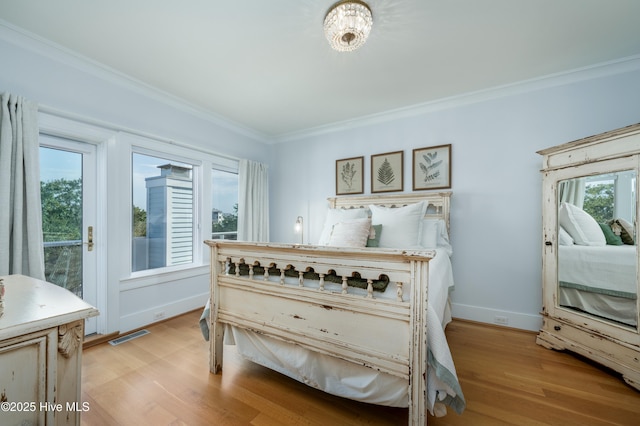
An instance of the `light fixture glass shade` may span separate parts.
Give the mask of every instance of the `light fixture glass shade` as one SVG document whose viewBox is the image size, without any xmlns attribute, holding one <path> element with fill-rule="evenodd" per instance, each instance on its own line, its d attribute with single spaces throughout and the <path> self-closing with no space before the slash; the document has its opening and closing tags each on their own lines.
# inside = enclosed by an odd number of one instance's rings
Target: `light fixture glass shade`
<svg viewBox="0 0 640 426">
<path fill-rule="evenodd" d="M 304 235 L 303 222 L 303 218 L 302 216 L 298 216 L 296 220 L 294 229 L 295 229 L 296 234 L 300 234 L 301 240 L 301 244 L 304 244 Z"/>
<path fill-rule="evenodd" d="M 371 11 L 366 3 L 357 0 L 345 1 L 341 1 L 333 5 L 325 17 L 324 24 L 325 35 L 332 47 L 338 51 L 352 51 L 362 46 L 365 42 L 371 30 L 373 21 Z"/>
</svg>

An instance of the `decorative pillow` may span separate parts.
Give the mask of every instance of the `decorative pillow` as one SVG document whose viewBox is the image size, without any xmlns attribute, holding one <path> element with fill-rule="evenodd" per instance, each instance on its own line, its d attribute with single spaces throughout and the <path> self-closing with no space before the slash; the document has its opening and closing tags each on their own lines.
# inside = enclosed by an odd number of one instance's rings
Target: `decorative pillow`
<svg viewBox="0 0 640 426">
<path fill-rule="evenodd" d="M 605 237 L 606 243 L 608 245 L 622 245 L 624 244 L 621 237 L 615 234 L 610 225 L 605 223 L 599 223 Z"/>
<path fill-rule="evenodd" d="M 318 244 L 321 245 L 328 245 L 329 241 L 334 225 L 339 222 L 342 222 L 354 219 L 367 218 L 368 214 L 367 210 L 362 208 L 363 209 L 329 209 L 327 215 L 321 235 Z"/>
<path fill-rule="evenodd" d="M 603 231 L 593 217 L 581 209 L 569 203 L 563 202 L 560 207 L 558 215 L 559 223 L 571 236 L 576 244 L 580 245 L 595 246 L 602 246 L 606 245 L 606 240 Z"/>
<path fill-rule="evenodd" d="M 624 219 L 618 218 L 608 222 L 612 229 L 615 234 L 620 236 L 624 244 L 633 245 L 635 244 L 635 240 L 634 236 L 635 234 L 633 225 Z"/>
<path fill-rule="evenodd" d="M 370 233 L 371 221 L 368 217 L 363 219 L 356 219 L 348 221 L 336 223 L 333 228 L 328 245 L 330 246 L 343 247 L 365 247 Z"/>
<path fill-rule="evenodd" d="M 382 225 L 372 225 L 370 228 L 370 232 L 367 241 L 366 247 L 379 247 L 380 233 L 381 235 L 382 229 Z"/>
<path fill-rule="evenodd" d="M 425 202 L 413 204 L 398 208 L 391 208 L 373 205 L 369 206 L 372 216 L 372 225 L 382 225 L 384 230 L 380 237 L 379 247 L 390 248 L 419 248 L 420 244 L 421 234 L 420 234 L 422 222 L 427 206 Z"/>
<path fill-rule="evenodd" d="M 558 240 L 560 245 L 574 245 L 574 240 L 564 228 L 560 226 L 559 229 L 559 233 Z"/>
</svg>

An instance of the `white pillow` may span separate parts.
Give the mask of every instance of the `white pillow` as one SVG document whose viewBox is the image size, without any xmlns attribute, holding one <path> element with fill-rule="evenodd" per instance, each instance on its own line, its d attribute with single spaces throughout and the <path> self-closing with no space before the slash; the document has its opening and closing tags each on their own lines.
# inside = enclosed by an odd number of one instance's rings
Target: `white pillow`
<svg viewBox="0 0 640 426">
<path fill-rule="evenodd" d="M 329 209 L 327 215 L 321 235 L 318 244 L 321 245 L 328 245 L 333 227 L 336 223 L 361 218 L 367 218 L 368 214 L 367 210 L 363 208 L 359 209 Z"/>
<path fill-rule="evenodd" d="M 559 245 L 574 245 L 574 241 L 570 234 L 561 226 L 559 228 L 559 232 L 558 237 Z"/>
<path fill-rule="evenodd" d="M 392 208 L 370 205 L 372 224 L 376 225 L 380 224 L 383 225 L 383 232 L 381 232 L 379 247 L 390 248 L 400 248 L 411 249 L 420 247 L 421 234 L 420 234 L 422 222 L 427 206 L 425 202 L 421 202 L 398 208 Z"/>
<path fill-rule="evenodd" d="M 333 228 L 328 245 L 330 246 L 343 247 L 365 247 L 370 233 L 371 225 L 371 221 L 368 217 L 361 219 L 356 219 L 348 221 L 336 223 Z"/>
<path fill-rule="evenodd" d="M 606 240 L 603 232 L 596 220 L 583 210 L 569 203 L 563 202 L 560 207 L 558 215 L 559 225 L 566 230 L 573 239 L 576 244 L 590 246 L 606 246 Z"/>
<path fill-rule="evenodd" d="M 423 219 L 422 224 L 420 245 L 424 248 L 432 249 L 439 248 L 445 248 L 450 257 L 452 254 L 452 247 L 450 244 L 445 221 L 441 219 Z"/>
<path fill-rule="evenodd" d="M 422 223 L 420 245 L 425 248 L 436 249 L 437 245 L 439 231 L 439 227 L 437 221 L 425 219 Z"/>
</svg>

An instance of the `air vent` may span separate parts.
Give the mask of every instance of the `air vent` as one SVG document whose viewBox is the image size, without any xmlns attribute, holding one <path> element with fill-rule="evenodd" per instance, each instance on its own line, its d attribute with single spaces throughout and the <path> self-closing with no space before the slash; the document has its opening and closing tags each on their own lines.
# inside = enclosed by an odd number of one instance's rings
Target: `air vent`
<svg viewBox="0 0 640 426">
<path fill-rule="evenodd" d="M 131 340 L 151 333 L 147 330 L 141 330 L 118 338 L 117 338 L 110 341 L 108 342 L 113 346 L 115 346 L 126 342 Z"/>
</svg>

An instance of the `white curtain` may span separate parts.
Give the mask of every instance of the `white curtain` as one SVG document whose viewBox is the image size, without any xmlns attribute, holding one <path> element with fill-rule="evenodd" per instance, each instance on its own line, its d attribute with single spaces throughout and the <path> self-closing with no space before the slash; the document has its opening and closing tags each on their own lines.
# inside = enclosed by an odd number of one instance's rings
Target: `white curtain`
<svg viewBox="0 0 640 426">
<path fill-rule="evenodd" d="M 572 204 L 577 207 L 583 208 L 585 192 L 585 178 L 576 178 L 574 179 L 568 180 L 560 182 L 558 187 L 559 195 L 559 202 L 566 202 Z"/>
<path fill-rule="evenodd" d="M 239 167 L 239 189 L 238 212 L 238 240 L 244 241 L 269 242 L 269 219 L 268 166 L 264 164 L 248 160 L 240 160 Z"/>
<path fill-rule="evenodd" d="M 44 280 L 44 262 L 40 189 L 40 171 L 37 114 L 37 104 L 15 95 L 4 93 L 0 95 L 1 104 L 0 109 L 0 275 L 21 274 Z"/>
</svg>

